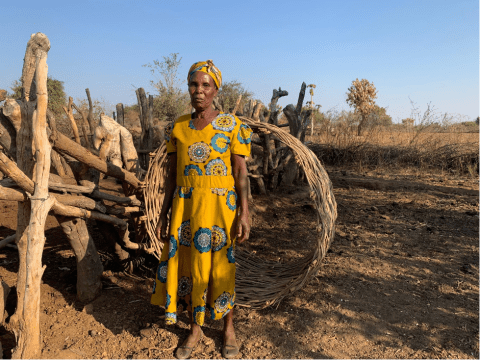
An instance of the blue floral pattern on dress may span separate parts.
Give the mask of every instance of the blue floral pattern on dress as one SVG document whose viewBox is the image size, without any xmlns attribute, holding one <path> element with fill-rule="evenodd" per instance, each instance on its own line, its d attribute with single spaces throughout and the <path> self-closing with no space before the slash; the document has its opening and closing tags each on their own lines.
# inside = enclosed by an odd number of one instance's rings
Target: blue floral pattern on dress
<svg viewBox="0 0 480 360">
<path fill-rule="evenodd" d="M 181 277 L 178 283 L 178 287 L 177 294 L 179 297 L 183 297 L 191 293 L 193 285 L 193 283 L 191 279 L 188 277 L 185 276 Z"/>
<path fill-rule="evenodd" d="M 235 251 L 233 243 L 228 249 L 227 252 L 227 256 L 229 263 L 235 263 Z"/>
<path fill-rule="evenodd" d="M 177 320 L 177 314 L 172 312 L 166 312 L 165 315 L 165 321 L 166 325 L 172 325 L 176 324 Z"/>
<path fill-rule="evenodd" d="M 231 132 L 235 127 L 236 123 L 235 117 L 229 114 L 219 114 L 214 120 L 211 124 L 214 129 L 227 132 Z"/>
<path fill-rule="evenodd" d="M 251 136 L 252 132 L 251 128 L 247 125 L 245 124 L 241 124 L 238 132 L 237 137 L 240 143 L 245 144 L 250 144 L 251 142 Z"/>
<path fill-rule="evenodd" d="M 194 125 L 193 119 L 192 118 L 189 122 L 189 128 L 195 130 L 197 130 Z"/>
<path fill-rule="evenodd" d="M 198 165 L 192 164 L 185 166 L 184 173 L 185 176 L 192 176 L 190 175 L 196 176 L 194 175 L 202 176 L 203 174 L 202 170 L 201 169 Z"/>
<path fill-rule="evenodd" d="M 196 142 L 188 147 L 188 154 L 191 161 L 198 163 L 203 163 L 209 158 L 211 151 L 210 147 L 204 142 Z"/>
<path fill-rule="evenodd" d="M 161 261 L 157 269 L 157 278 L 160 282 L 165 283 L 166 283 L 167 277 L 168 262 L 166 261 Z"/>
<path fill-rule="evenodd" d="M 218 152 L 223 154 L 224 153 L 228 150 L 228 147 L 230 143 L 230 138 L 222 133 L 218 133 L 212 137 L 211 144 L 212 148 Z"/>
<path fill-rule="evenodd" d="M 182 223 L 178 229 L 178 236 L 180 245 L 186 246 L 189 247 L 191 246 L 191 233 L 190 220 L 187 220 L 183 222 Z"/>
<path fill-rule="evenodd" d="M 195 234 L 194 237 L 194 244 L 196 248 L 200 253 L 204 253 L 209 251 L 211 248 L 211 230 L 207 228 L 199 228 Z"/>
<path fill-rule="evenodd" d="M 217 313 L 224 313 L 228 308 L 229 303 L 230 305 L 231 295 L 227 292 L 223 292 L 215 301 L 215 309 Z"/>
<path fill-rule="evenodd" d="M 202 326 L 204 325 L 205 315 L 205 307 L 203 306 L 198 306 L 194 308 L 193 315 L 193 319 L 194 323 L 200 326 Z"/>
<path fill-rule="evenodd" d="M 171 297 L 168 293 L 168 290 L 166 293 L 166 299 L 165 308 L 168 308 L 169 304 L 170 306 L 171 301 Z"/>
<path fill-rule="evenodd" d="M 226 245 L 227 235 L 224 229 L 215 225 L 212 228 L 212 251 L 214 252 L 218 251 L 224 247 Z"/>
<path fill-rule="evenodd" d="M 236 204 L 237 196 L 235 191 L 231 190 L 227 193 L 227 200 L 226 200 L 228 208 L 233 211 L 236 209 Z"/>
<path fill-rule="evenodd" d="M 185 187 L 179 186 L 178 189 L 178 194 L 180 198 L 188 199 L 191 198 L 193 190 L 193 188 L 191 187 Z"/>
<path fill-rule="evenodd" d="M 227 167 L 223 160 L 219 158 L 217 158 L 209 161 L 205 167 L 205 171 L 206 175 L 221 176 L 227 176 Z"/>
<path fill-rule="evenodd" d="M 169 245 L 169 250 L 168 259 L 172 258 L 175 256 L 177 249 L 177 242 L 174 236 L 172 235 L 170 236 Z"/>
</svg>

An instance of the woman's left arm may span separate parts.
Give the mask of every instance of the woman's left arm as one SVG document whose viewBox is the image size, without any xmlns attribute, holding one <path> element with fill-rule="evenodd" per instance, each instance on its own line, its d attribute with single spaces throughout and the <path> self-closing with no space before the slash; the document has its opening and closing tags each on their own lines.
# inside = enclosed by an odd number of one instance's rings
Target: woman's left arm
<svg viewBox="0 0 480 360">
<path fill-rule="evenodd" d="M 247 171 L 245 157 L 241 155 L 232 154 L 231 157 L 233 175 L 235 183 L 235 189 L 238 196 L 237 204 L 239 204 L 237 223 L 237 239 L 238 243 L 241 243 L 249 238 L 250 228 L 249 222 L 248 199 L 248 184 Z"/>
</svg>

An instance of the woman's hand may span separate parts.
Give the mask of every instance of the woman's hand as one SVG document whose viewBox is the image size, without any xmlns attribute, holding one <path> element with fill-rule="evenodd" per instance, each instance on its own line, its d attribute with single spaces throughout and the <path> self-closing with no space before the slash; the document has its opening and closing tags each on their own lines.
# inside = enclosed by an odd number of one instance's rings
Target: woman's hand
<svg viewBox="0 0 480 360">
<path fill-rule="evenodd" d="M 237 240 L 235 240 L 239 243 L 243 242 L 249 238 L 250 228 L 249 222 L 248 219 L 248 215 L 239 216 L 239 217 L 237 221 Z"/>
<path fill-rule="evenodd" d="M 160 215 L 155 231 L 155 234 L 160 241 L 164 243 L 168 240 L 168 234 L 167 230 L 168 224 L 168 220 L 166 215 Z"/>
</svg>

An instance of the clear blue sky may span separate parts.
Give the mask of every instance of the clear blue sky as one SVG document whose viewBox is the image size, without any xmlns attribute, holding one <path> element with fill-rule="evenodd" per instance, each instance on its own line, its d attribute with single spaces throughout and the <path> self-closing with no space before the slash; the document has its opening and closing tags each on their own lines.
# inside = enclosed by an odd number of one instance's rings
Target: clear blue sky
<svg viewBox="0 0 480 360">
<path fill-rule="evenodd" d="M 364 78 L 374 82 L 378 93 L 377 105 L 387 108 L 394 121 L 410 116 L 410 98 L 424 110 L 430 101 L 440 112 L 463 115 L 469 120 L 479 117 L 479 0 L 351 1 L 267 1 L 184 1 L 180 0 L 136 1 L 109 0 L 95 1 L 42 1 L 12 1 L 2 3 L 0 29 L 2 36 L 0 88 L 9 89 L 13 81 L 20 78 L 26 44 L 32 33 L 43 32 L 49 37 L 51 44 L 48 61 L 50 75 L 64 82 L 66 92 L 75 99 L 85 97 L 84 88 L 89 88 L 93 98 L 101 98 L 113 105 L 119 102 L 130 104 L 136 103 L 134 88 L 142 87 L 153 93 L 150 83 L 152 77 L 148 69 L 141 66 L 172 53 L 179 53 L 182 58 L 180 73 L 183 80 L 191 63 L 211 58 L 223 73 L 225 81 L 238 80 L 259 99 L 268 105 L 274 87 L 288 90 L 289 96 L 281 99 L 280 105 L 295 104 L 302 81 L 317 84 L 314 102 L 321 104 L 323 111 L 333 108 L 348 109 L 345 93 L 353 80 Z"/>
</svg>

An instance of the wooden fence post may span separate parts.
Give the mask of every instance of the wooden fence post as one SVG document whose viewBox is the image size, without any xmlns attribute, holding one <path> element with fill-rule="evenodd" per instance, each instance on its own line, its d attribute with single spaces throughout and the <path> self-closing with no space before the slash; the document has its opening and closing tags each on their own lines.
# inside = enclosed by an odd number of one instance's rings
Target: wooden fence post
<svg viewBox="0 0 480 360">
<path fill-rule="evenodd" d="M 117 121 L 120 125 L 124 127 L 124 106 L 122 103 L 118 103 L 116 106 L 117 117 Z"/>
</svg>

